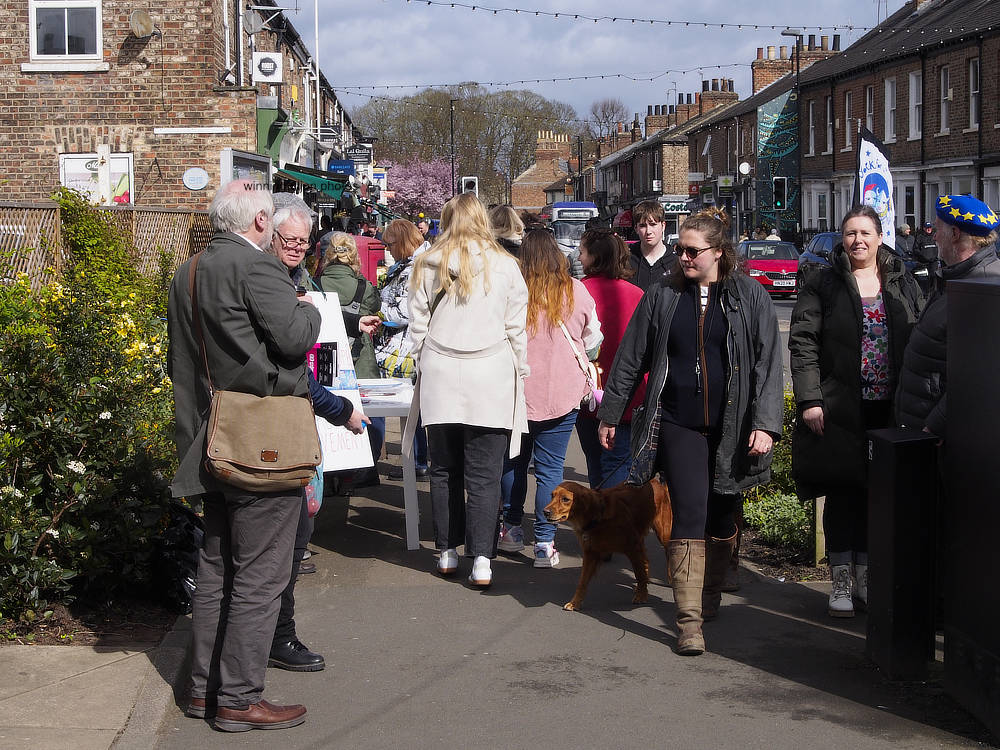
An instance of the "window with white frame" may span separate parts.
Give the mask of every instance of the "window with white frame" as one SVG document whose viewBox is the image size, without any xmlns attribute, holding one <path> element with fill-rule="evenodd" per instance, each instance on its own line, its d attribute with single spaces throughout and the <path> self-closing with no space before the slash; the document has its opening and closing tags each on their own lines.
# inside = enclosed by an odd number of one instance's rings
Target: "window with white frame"
<svg viewBox="0 0 1000 750">
<path fill-rule="evenodd" d="M 849 150 L 852 146 L 853 133 L 852 104 L 852 91 L 846 91 L 844 98 L 844 148 Z"/>
<path fill-rule="evenodd" d="M 834 139 L 833 101 L 833 96 L 827 96 L 825 101 L 826 107 L 826 153 L 830 153 L 833 151 Z"/>
<path fill-rule="evenodd" d="M 822 192 L 817 194 L 817 212 L 816 216 L 817 222 L 817 227 L 819 231 L 828 231 L 827 194 Z"/>
<path fill-rule="evenodd" d="M 889 78 L 884 80 L 884 135 L 886 141 L 894 141 L 896 134 L 896 83 L 895 78 Z"/>
<path fill-rule="evenodd" d="M 922 134 L 922 71 L 909 72 L 909 139 L 916 139 L 920 138 Z"/>
<path fill-rule="evenodd" d="M 874 131 L 874 100 L 875 102 L 874 86 L 867 86 L 865 90 L 865 127 L 870 131 Z"/>
<path fill-rule="evenodd" d="M 968 68 L 969 98 L 969 129 L 978 128 L 980 124 L 981 98 L 980 85 L 980 62 L 979 58 L 973 58 L 969 60 Z"/>
<path fill-rule="evenodd" d="M 102 21 L 100 0 L 29 0 L 29 26 L 32 30 L 30 42 L 30 54 L 33 61 L 93 61 L 102 59 Z"/>
<path fill-rule="evenodd" d="M 940 107 L 940 123 L 939 132 L 944 133 L 949 132 L 950 96 L 950 75 L 948 66 L 941 66 L 939 73 Z"/>
<path fill-rule="evenodd" d="M 815 133 L 814 110 L 814 101 L 810 100 L 808 104 L 808 151 L 807 155 L 813 155 L 815 152 Z"/>
</svg>

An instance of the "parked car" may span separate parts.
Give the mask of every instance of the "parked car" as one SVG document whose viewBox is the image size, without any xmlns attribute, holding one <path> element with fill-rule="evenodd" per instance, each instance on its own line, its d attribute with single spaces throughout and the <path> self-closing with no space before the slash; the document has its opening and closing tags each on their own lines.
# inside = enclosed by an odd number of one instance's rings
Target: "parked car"
<svg viewBox="0 0 1000 750">
<path fill-rule="evenodd" d="M 774 240 L 747 240 L 740 243 L 738 247 L 742 268 L 747 274 L 761 283 L 771 295 L 790 296 L 797 292 L 797 275 L 799 263 L 799 252 L 792 243 Z"/>
<path fill-rule="evenodd" d="M 808 263 L 830 264 L 829 257 L 833 249 L 843 241 L 840 232 L 822 232 L 813 236 L 800 256 L 797 284 L 801 285 L 803 271 Z M 884 244 L 884 248 L 903 260 L 905 268 L 913 274 L 924 293 L 927 294 L 930 286 L 930 277 L 927 265 L 919 262 L 911 256 L 906 254 L 898 247 L 894 247 Z"/>
</svg>

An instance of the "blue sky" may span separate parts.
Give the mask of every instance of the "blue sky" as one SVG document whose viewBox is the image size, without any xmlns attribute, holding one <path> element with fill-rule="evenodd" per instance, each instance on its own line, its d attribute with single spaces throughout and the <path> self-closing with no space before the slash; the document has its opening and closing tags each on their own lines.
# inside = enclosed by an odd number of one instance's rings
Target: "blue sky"
<svg viewBox="0 0 1000 750">
<path fill-rule="evenodd" d="M 602 80 L 517 84 L 545 96 L 570 103 L 583 117 L 594 100 L 611 96 L 622 98 L 631 113 L 646 114 L 646 105 L 676 102 L 675 92 L 690 93 L 701 90 L 701 78 L 732 78 L 742 99 L 750 93 L 750 65 L 758 47 L 791 43 L 778 32 L 786 26 L 872 26 L 904 5 L 903 0 L 751 0 L 703 0 L 699 3 L 639 0 L 485 0 L 476 10 L 405 0 L 314 0 L 320 4 L 320 66 L 333 86 L 384 84 L 439 84 L 467 81 L 485 82 L 622 73 L 656 80 L 635 81 L 609 77 Z M 313 7 L 311 0 L 299 0 L 301 11 L 287 13 L 310 49 L 314 48 Z M 597 22 L 483 10 L 502 7 L 596 16 L 617 15 L 620 20 Z M 843 49 L 863 32 L 810 28 L 808 34 L 841 34 Z M 628 22 L 627 17 L 691 22 L 690 26 Z M 350 109 L 368 99 L 343 92 L 341 99 Z M 698 23 L 744 24 L 744 28 L 706 28 Z M 366 94 L 398 95 L 408 90 L 379 89 Z M 685 72 L 695 67 L 733 64 L 740 66 Z M 753 24 L 779 27 L 754 30 Z"/>
</svg>

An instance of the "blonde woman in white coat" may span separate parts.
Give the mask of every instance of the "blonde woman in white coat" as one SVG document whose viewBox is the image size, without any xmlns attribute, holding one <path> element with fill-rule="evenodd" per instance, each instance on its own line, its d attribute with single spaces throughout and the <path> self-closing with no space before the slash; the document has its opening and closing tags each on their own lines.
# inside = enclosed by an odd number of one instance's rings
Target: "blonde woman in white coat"
<svg viewBox="0 0 1000 750">
<path fill-rule="evenodd" d="M 527 427 L 523 380 L 528 374 L 525 325 L 528 293 L 516 260 L 493 239 L 484 207 L 473 193 L 465 193 L 450 200 L 442 210 L 441 233 L 433 246 L 416 259 L 411 281 L 409 330 L 418 364 L 418 379 L 408 426 L 415 423 L 418 412 L 428 432 L 429 451 L 434 458 L 430 469 L 431 495 L 436 547 L 440 552 L 437 570 L 447 576 L 458 569 L 457 547 L 464 543 L 466 556 L 474 559 L 470 582 L 483 588 L 492 582 L 490 560 L 495 557 L 499 526 L 500 482 L 505 454 L 512 445 L 515 452 Z M 405 435 L 403 445 L 410 445 Z"/>
</svg>

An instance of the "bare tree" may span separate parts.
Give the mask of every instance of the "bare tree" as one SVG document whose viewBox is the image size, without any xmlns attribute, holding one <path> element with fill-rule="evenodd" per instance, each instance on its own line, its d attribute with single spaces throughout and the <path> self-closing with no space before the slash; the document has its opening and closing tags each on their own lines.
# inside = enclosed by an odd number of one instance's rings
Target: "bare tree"
<svg viewBox="0 0 1000 750">
<path fill-rule="evenodd" d="M 624 102 L 617 98 L 606 98 L 594 102 L 591 106 L 587 122 L 589 133 L 592 139 L 599 139 L 613 132 L 618 122 L 627 122 L 629 118 L 628 110 Z"/>
<path fill-rule="evenodd" d="M 365 133 L 377 137 L 377 154 L 380 161 L 386 159 L 402 164 L 440 160 L 450 162 L 450 100 L 455 100 L 455 159 L 458 176 L 469 175 L 479 176 L 480 196 L 488 203 L 509 203 L 511 182 L 533 162 L 538 131 L 575 132 L 577 115 L 570 105 L 548 99 L 527 90 L 490 91 L 474 83 L 465 83 L 445 89 L 428 89 L 400 99 L 376 98 L 352 112 L 352 121 Z"/>
</svg>

